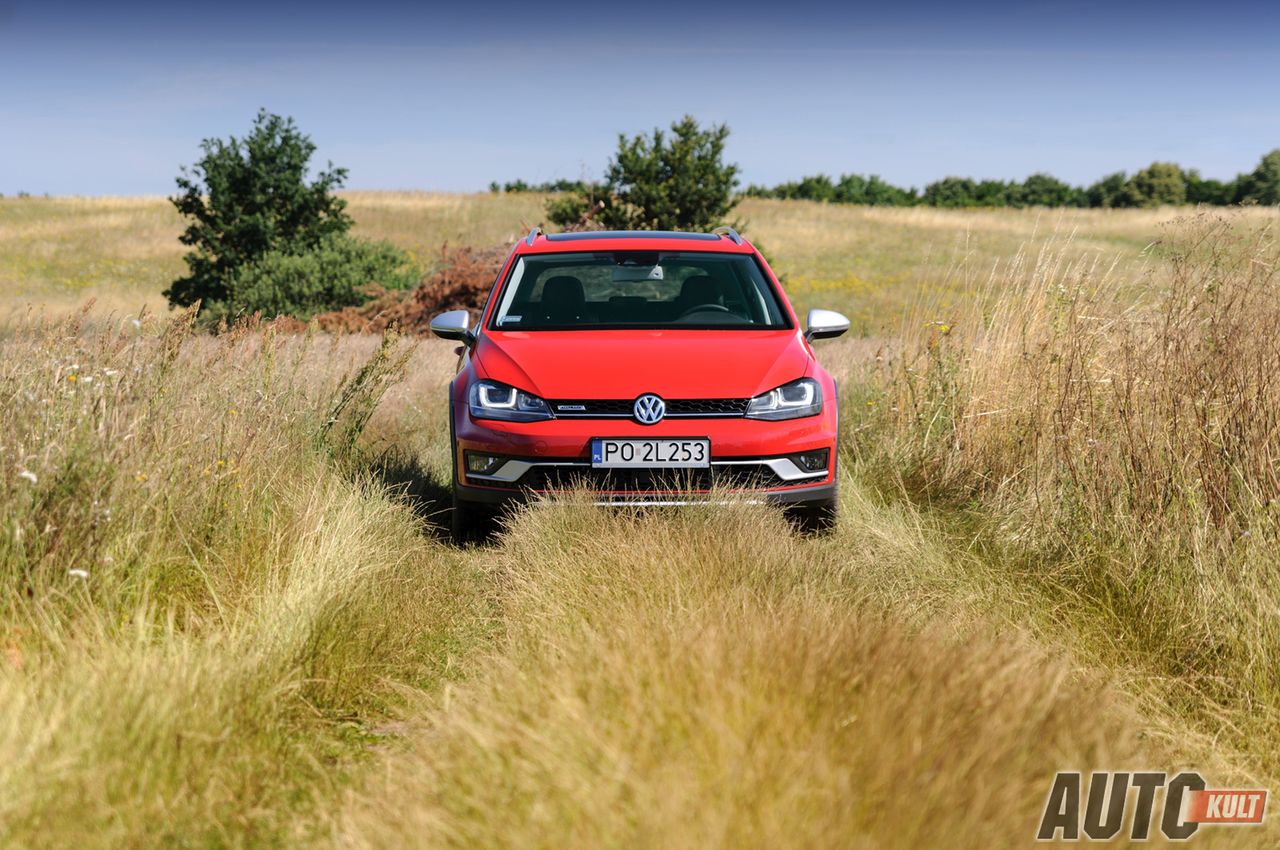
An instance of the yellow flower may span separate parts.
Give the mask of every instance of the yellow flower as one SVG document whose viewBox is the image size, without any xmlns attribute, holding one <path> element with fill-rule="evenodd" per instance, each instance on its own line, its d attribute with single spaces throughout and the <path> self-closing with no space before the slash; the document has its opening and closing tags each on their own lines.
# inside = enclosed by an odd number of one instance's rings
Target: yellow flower
<svg viewBox="0 0 1280 850">
<path fill-rule="evenodd" d="M 135 475 L 135 481 L 140 483 L 148 481 L 148 476 L 144 471 L 138 470 Z"/>
<path fill-rule="evenodd" d="M 235 408 L 230 408 L 229 411 L 229 415 L 233 417 L 237 416 L 239 411 Z"/>
<path fill-rule="evenodd" d="M 72 373 L 67 376 L 67 380 L 72 383 L 76 382 L 78 378 L 76 374 Z"/>
</svg>

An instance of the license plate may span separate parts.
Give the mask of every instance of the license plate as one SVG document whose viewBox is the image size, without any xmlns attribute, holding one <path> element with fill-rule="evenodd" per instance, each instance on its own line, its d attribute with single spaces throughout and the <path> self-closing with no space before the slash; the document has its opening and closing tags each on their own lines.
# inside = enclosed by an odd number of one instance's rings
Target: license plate
<svg viewBox="0 0 1280 850">
<path fill-rule="evenodd" d="M 705 468 L 710 466 L 710 439 L 616 439 L 598 438 L 591 441 L 592 467 L 597 468 Z"/>
</svg>

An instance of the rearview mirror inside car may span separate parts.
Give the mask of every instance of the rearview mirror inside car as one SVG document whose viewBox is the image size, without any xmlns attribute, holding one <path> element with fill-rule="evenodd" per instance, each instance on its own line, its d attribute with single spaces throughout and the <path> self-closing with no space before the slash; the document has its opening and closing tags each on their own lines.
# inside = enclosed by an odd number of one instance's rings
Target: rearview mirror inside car
<svg viewBox="0 0 1280 850">
<path fill-rule="evenodd" d="M 620 265 L 614 267 L 612 271 L 612 282 L 621 282 L 660 281 L 664 279 L 664 271 L 661 265 Z"/>
</svg>

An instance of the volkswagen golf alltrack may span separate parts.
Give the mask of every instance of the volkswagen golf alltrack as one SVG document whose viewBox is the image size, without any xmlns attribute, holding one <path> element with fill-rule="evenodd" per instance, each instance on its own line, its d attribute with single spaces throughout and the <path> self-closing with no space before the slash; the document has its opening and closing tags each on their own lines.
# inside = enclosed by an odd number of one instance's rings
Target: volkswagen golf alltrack
<svg viewBox="0 0 1280 850">
<path fill-rule="evenodd" d="M 458 372 L 449 388 L 453 464 L 453 533 L 461 541 L 484 535 L 499 509 L 510 501 L 586 485 L 605 504 L 684 504 L 730 490 L 783 505 L 806 528 L 823 529 L 833 522 L 837 504 L 837 397 L 833 378 L 817 363 L 811 342 L 845 333 L 849 320 L 833 311 L 812 310 L 804 329 L 761 253 L 729 227 L 712 232 L 585 232 L 544 235 L 538 228 L 516 244 L 474 326 L 467 311 L 451 311 L 432 318 L 431 329 L 437 336 L 463 342 Z"/>
</svg>

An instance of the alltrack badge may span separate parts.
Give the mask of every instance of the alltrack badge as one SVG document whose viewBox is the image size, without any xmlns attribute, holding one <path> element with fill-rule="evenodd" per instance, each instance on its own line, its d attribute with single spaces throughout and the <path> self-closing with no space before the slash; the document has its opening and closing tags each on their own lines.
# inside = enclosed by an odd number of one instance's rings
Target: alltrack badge
<svg viewBox="0 0 1280 850">
<path fill-rule="evenodd" d="M 643 394 L 634 401 L 633 412 L 635 418 L 640 424 L 652 425 L 662 420 L 665 415 L 665 402 L 659 396 L 652 394 Z"/>
</svg>

